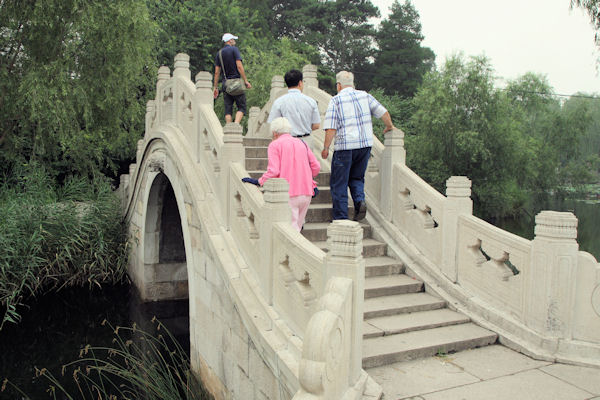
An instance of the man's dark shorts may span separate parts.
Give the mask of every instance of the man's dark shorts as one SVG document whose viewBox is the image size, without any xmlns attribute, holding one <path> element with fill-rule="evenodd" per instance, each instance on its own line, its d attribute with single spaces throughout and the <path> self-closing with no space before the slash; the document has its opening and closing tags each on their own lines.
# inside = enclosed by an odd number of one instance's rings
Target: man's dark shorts
<svg viewBox="0 0 600 400">
<path fill-rule="evenodd" d="M 237 111 L 241 112 L 246 114 L 246 100 L 245 93 L 237 96 L 232 96 L 223 91 L 224 99 L 225 111 L 225 115 L 233 115 L 233 103 L 237 104 Z"/>
</svg>

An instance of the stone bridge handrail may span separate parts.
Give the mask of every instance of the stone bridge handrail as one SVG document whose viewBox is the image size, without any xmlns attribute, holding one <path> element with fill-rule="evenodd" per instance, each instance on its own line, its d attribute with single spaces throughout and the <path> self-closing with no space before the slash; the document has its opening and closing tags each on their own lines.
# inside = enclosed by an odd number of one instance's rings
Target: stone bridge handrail
<svg viewBox="0 0 600 400">
<path fill-rule="evenodd" d="M 385 146 L 375 137 L 365 179 L 365 188 L 370 214 L 383 229 L 390 242 L 395 242 L 399 252 L 414 262 L 414 270 L 432 278 L 431 284 L 442 287 L 447 296 L 459 298 L 463 309 L 474 319 L 500 334 L 501 340 L 540 357 L 552 359 L 563 358 L 600 365 L 600 265 L 591 255 L 576 250 L 576 218 L 573 236 L 563 248 L 568 250 L 568 254 L 556 254 L 552 260 L 541 254 L 554 254 L 552 246 L 537 253 L 533 249 L 540 247 L 545 239 L 527 240 L 495 227 L 472 215 L 471 182 L 465 177 L 452 177 L 447 180 L 446 197 L 435 190 L 405 164 L 404 132 L 395 130 L 385 135 Z M 303 71 L 305 76 L 304 93 L 316 100 L 322 117 L 332 96 L 318 88 L 314 66 L 306 66 Z M 549 214 L 545 212 L 539 215 L 543 222 L 551 215 L 559 221 L 570 214 Z M 266 116 L 273 99 L 260 111 Z M 543 263 L 555 265 L 556 270 L 541 268 Z M 558 265 L 568 260 L 568 272 Z M 320 150 L 323 143 L 315 143 L 314 150 Z M 314 132 L 315 139 L 322 139 L 322 133 Z M 538 288 L 548 284 L 546 290 L 550 295 Z M 272 81 L 280 86 L 280 78 Z M 551 226 L 563 222 L 549 222 Z M 573 315 L 567 315 L 567 310 L 571 310 Z"/>
<path fill-rule="evenodd" d="M 498 333 L 502 342 L 539 358 L 564 360 L 600 365 L 600 265 L 591 254 L 579 251 L 576 239 L 577 220 L 573 214 L 544 211 L 536 216 L 536 238 L 530 241 L 496 227 L 472 215 L 471 182 L 465 177 L 452 177 L 447 180 L 446 197 L 440 194 L 406 166 L 402 132 L 397 130 L 386 134 L 386 145 L 381 153 L 379 167 L 368 167 L 366 187 L 369 209 L 373 218 L 385 231 L 389 242 L 395 242 L 399 252 L 412 261 L 414 272 L 426 281 L 438 287 L 447 299 L 458 299 L 457 306 L 479 323 Z"/>
</svg>

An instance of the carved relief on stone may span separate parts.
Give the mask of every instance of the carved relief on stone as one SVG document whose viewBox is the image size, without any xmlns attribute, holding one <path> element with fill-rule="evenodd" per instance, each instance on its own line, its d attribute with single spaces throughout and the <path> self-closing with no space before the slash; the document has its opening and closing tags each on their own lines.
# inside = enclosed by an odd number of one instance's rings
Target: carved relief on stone
<svg viewBox="0 0 600 400">
<path fill-rule="evenodd" d="M 278 262 L 278 267 L 284 282 L 284 286 L 290 291 L 294 292 L 295 296 L 301 299 L 305 307 L 310 307 L 316 299 L 317 295 L 310 283 L 310 274 L 305 269 L 297 267 L 297 263 L 291 262 L 288 255 L 284 255 Z"/>
<path fill-rule="evenodd" d="M 192 108 L 192 104 L 190 100 L 186 100 L 185 92 L 183 92 L 181 98 L 180 98 L 182 110 L 182 113 L 190 120 L 194 119 L 193 118 Z"/>
<path fill-rule="evenodd" d="M 514 276 L 519 274 L 520 272 L 514 264 L 510 260 L 510 254 L 504 250 L 490 244 L 486 245 L 486 250 L 483 249 L 482 244 L 482 240 L 474 237 L 472 237 L 471 243 L 474 243 L 468 246 L 471 253 L 473 255 L 475 264 L 480 267 L 489 263 L 494 266 L 500 278 L 505 281 Z"/>
<path fill-rule="evenodd" d="M 212 161 L 213 166 L 213 170 L 215 173 L 219 173 L 220 171 L 220 167 L 219 163 L 218 156 L 216 149 L 213 149 L 211 153 L 212 155 L 213 160 Z"/>
<path fill-rule="evenodd" d="M 234 196 L 234 210 L 238 218 L 241 219 L 242 225 L 246 227 L 249 239 L 253 240 L 257 240 L 259 237 L 259 233 L 257 228 L 256 228 L 254 215 L 246 201 L 245 202 L 243 198 L 239 192 L 236 192 Z"/>
<path fill-rule="evenodd" d="M 164 172 L 165 164 L 165 155 L 160 153 L 156 154 L 153 154 L 150 158 L 148 162 L 148 169 L 152 172 Z"/>
<path fill-rule="evenodd" d="M 171 86 L 163 91 L 163 100 L 162 98 L 163 103 L 168 103 L 172 102 L 173 98 L 173 92 Z"/>
<path fill-rule="evenodd" d="M 208 139 L 208 133 L 206 128 L 204 128 L 202 133 L 203 135 L 204 149 L 208 151 L 210 151 L 211 147 L 210 148 L 210 143 Z"/>
<path fill-rule="evenodd" d="M 412 210 L 416 208 L 412 200 L 410 194 L 410 190 L 407 188 L 405 188 L 399 191 L 399 202 L 402 209 L 407 210 Z"/>
</svg>

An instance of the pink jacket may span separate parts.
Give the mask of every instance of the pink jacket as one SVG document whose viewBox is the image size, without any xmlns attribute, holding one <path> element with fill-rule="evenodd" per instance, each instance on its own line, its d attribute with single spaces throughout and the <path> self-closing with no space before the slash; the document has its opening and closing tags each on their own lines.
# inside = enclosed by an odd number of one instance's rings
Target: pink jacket
<svg viewBox="0 0 600 400">
<path fill-rule="evenodd" d="M 289 184 L 289 196 L 292 197 L 302 195 L 308 195 L 312 196 L 314 187 L 316 187 L 316 182 L 312 179 L 320 172 L 320 164 L 314 155 L 300 139 L 292 137 L 290 134 L 284 134 L 277 139 L 271 142 L 268 147 L 268 165 L 267 170 L 258 180 L 261 187 L 268 178 L 285 178 Z"/>
</svg>

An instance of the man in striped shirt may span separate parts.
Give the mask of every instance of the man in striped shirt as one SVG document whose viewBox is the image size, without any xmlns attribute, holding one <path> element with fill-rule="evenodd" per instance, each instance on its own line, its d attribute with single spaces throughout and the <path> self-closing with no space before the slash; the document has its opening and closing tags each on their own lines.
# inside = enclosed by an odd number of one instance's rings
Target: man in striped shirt
<svg viewBox="0 0 600 400">
<path fill-rule="evenodd" d="M 325 160 L 328 156 L 331 143 L 335 137 L 334 151 L 331 164 L 331 171 L 330 186 L 333 203 L 333 219 L 348 219 L 348 198 L 347 191 L 349 187 L 354 204 L 354 221 L 360 221 L 366 216 L 366 205 L 364 191 L 364 177 L 369 158 L 373 140 L 372 116 L 382 119 L 385 125 L 384 133 L 394 129 L 389 112 L 372 96 L 366 92 L 354 89 L 354 77 L 351 72 L 341 71 L 336 76 L 336 87 L 338 94 L 331 99 L 326 112 L 323 128 L 326 133 L 322 155 Z"/>
</svg>

